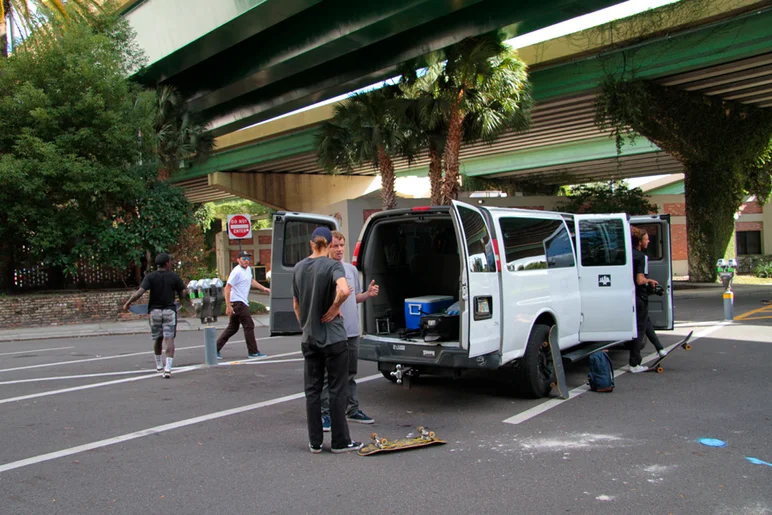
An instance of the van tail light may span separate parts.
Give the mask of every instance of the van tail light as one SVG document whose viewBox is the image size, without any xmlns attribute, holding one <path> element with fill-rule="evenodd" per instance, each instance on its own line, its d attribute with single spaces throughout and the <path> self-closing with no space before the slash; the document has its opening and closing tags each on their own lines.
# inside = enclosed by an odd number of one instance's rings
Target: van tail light
<svg viewBox="0 0 772 515">
<path fill-rule="evenodd" d="M 352 260 L 352 265 L 357 266 L 358 262 L 359 253 L 361 245 L 361 241 L 357 241 L 354 248 Z"/>
<path fill-rule="evenodd" d="M 492 239 L 493 248 L 495 257 L 497 271 L 501 272 L 500 254 L 499 251 L 498 240 L 496 239 Z"/>
<path fill-rule="evenodd" d="M 422 212 L 429 211 L 431 207 L 432 206 L 417 206 L 411 208 L 411 211 L 416 212 Z"/>
</svg>

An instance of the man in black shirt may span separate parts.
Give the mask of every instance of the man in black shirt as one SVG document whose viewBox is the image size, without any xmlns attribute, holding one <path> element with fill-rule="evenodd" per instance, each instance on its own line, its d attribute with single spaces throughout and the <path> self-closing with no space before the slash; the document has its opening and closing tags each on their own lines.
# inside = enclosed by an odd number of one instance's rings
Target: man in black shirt
<svg viewBox="0 0 772 515">
<path fill-rule="evenodd" d="M 648 295 L 647 286 L 657 286 L 657 281 L 646 277 L 646 256 L 641 249 L 648 245 L 648 234 L 643 230 L 636 227 L 631 227 L 631 233 L 633 248 L 633 276 L 635 287 L 636 322 L 638 335 L 636 339 L 631 342 L 629 364 L 629 371 L 633 373 L 643 372 L 648 368 L 642 365 L 641 350 L 645 341 L 648 316 Z"/>
<path fill-rule="evenodd" d="M 171 372 L 174 353 L 174 339 L 176 335 L 177 317 L 175 298 L 175 291 L 182 302 L 185 286 L 178 275 L 171 271 L 171 255 L 162 252 L 155 259 L 157 270 L 145 276 L 140 287 L 128 300 L 123 307 L 127 312 L 131 304 L 142 296 L 145 291 L 150 291 L 148 305 L 149 321 L 151 329 L 151 336 L 154 342 L 154 351 L 157 371 L 163 371 L 163 378 L 171 378 Z M 166 361 L 164 367 L 162 361 L 162 344 L 165 344 L 166 352 Z"/>
</svg>

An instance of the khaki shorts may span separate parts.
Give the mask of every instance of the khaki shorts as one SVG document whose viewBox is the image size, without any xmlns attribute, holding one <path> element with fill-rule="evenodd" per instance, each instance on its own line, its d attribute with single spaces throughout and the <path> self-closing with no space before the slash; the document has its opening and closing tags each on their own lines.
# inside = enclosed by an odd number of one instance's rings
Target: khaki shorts
<svg viewBox="0 0 772 515">
<path fill-rule="evenodd" d="M 151 336 L 154 341 L 162 336 L 165 338 L 176 338 L 177 315 L 176 311 L 172 309 L 153 309 L 149 314 L 149 322 L 151 330 Z"/>
</svg>

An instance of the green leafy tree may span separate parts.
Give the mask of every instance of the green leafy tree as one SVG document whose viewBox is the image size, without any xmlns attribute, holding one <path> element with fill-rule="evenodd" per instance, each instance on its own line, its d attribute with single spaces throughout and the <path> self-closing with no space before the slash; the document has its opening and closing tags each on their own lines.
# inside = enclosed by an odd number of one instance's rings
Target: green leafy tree
<svg viewBox="0 0 772 515">
<path fill-rule="evenodd" d="M 31 262 L 51 267 L 55 279 L 74 274 L 82 258 L 122 268 L 146 252 L 164 250 L 174 243 L 174 230 L 187 225 L 190 215 L 185 199 L 177 189 L 155 182 L 158 166 L 152 138 L 138 138 L 138 134 L 153 134 L 155 92 L 143 90 L 126 78 L 142 58 L 127 23 L 117 17 L 98 17 L 94 24 L 71 24 L 61 31 L 56 19 L 51 20 L 49 32 L 34 32 L 6 59 L 0 59 L 0 206 L 0 285 L 5 291 L 11 287 L 11 275 L 17 263 Z"/>
<path fill-rule="evenodd" d="M 611 181 L 613 182 L 585 184 L 572 187 L 566 199 L 558 205 L 557 209 L 565 212 L 581 214 L 586 213 L 626 213 L 632 215 L 640 215 L 656 213 L 656 207 L 649 202 L 644 192 L 639 188 L 629 188 L 625 181 Z"/>
</svg>

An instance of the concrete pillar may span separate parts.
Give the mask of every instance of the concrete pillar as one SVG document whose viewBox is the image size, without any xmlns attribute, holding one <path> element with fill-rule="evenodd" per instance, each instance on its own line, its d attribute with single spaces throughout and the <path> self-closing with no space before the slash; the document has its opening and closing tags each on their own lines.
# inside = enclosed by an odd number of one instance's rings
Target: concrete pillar
<svg viewBox="0 0 772 515">
<path fill-rule="evenodd" d="M 334 203 L 358 197 L 366 193 L 377 178 L 372 176 L 322 175 L 286 173 L 224 172 L 216 172 L 208 175 L 209 186 L 259 203 L 273 208 L 290 211 L 311 212 L 326 214 L 323 210 Z"/>
</svg>

